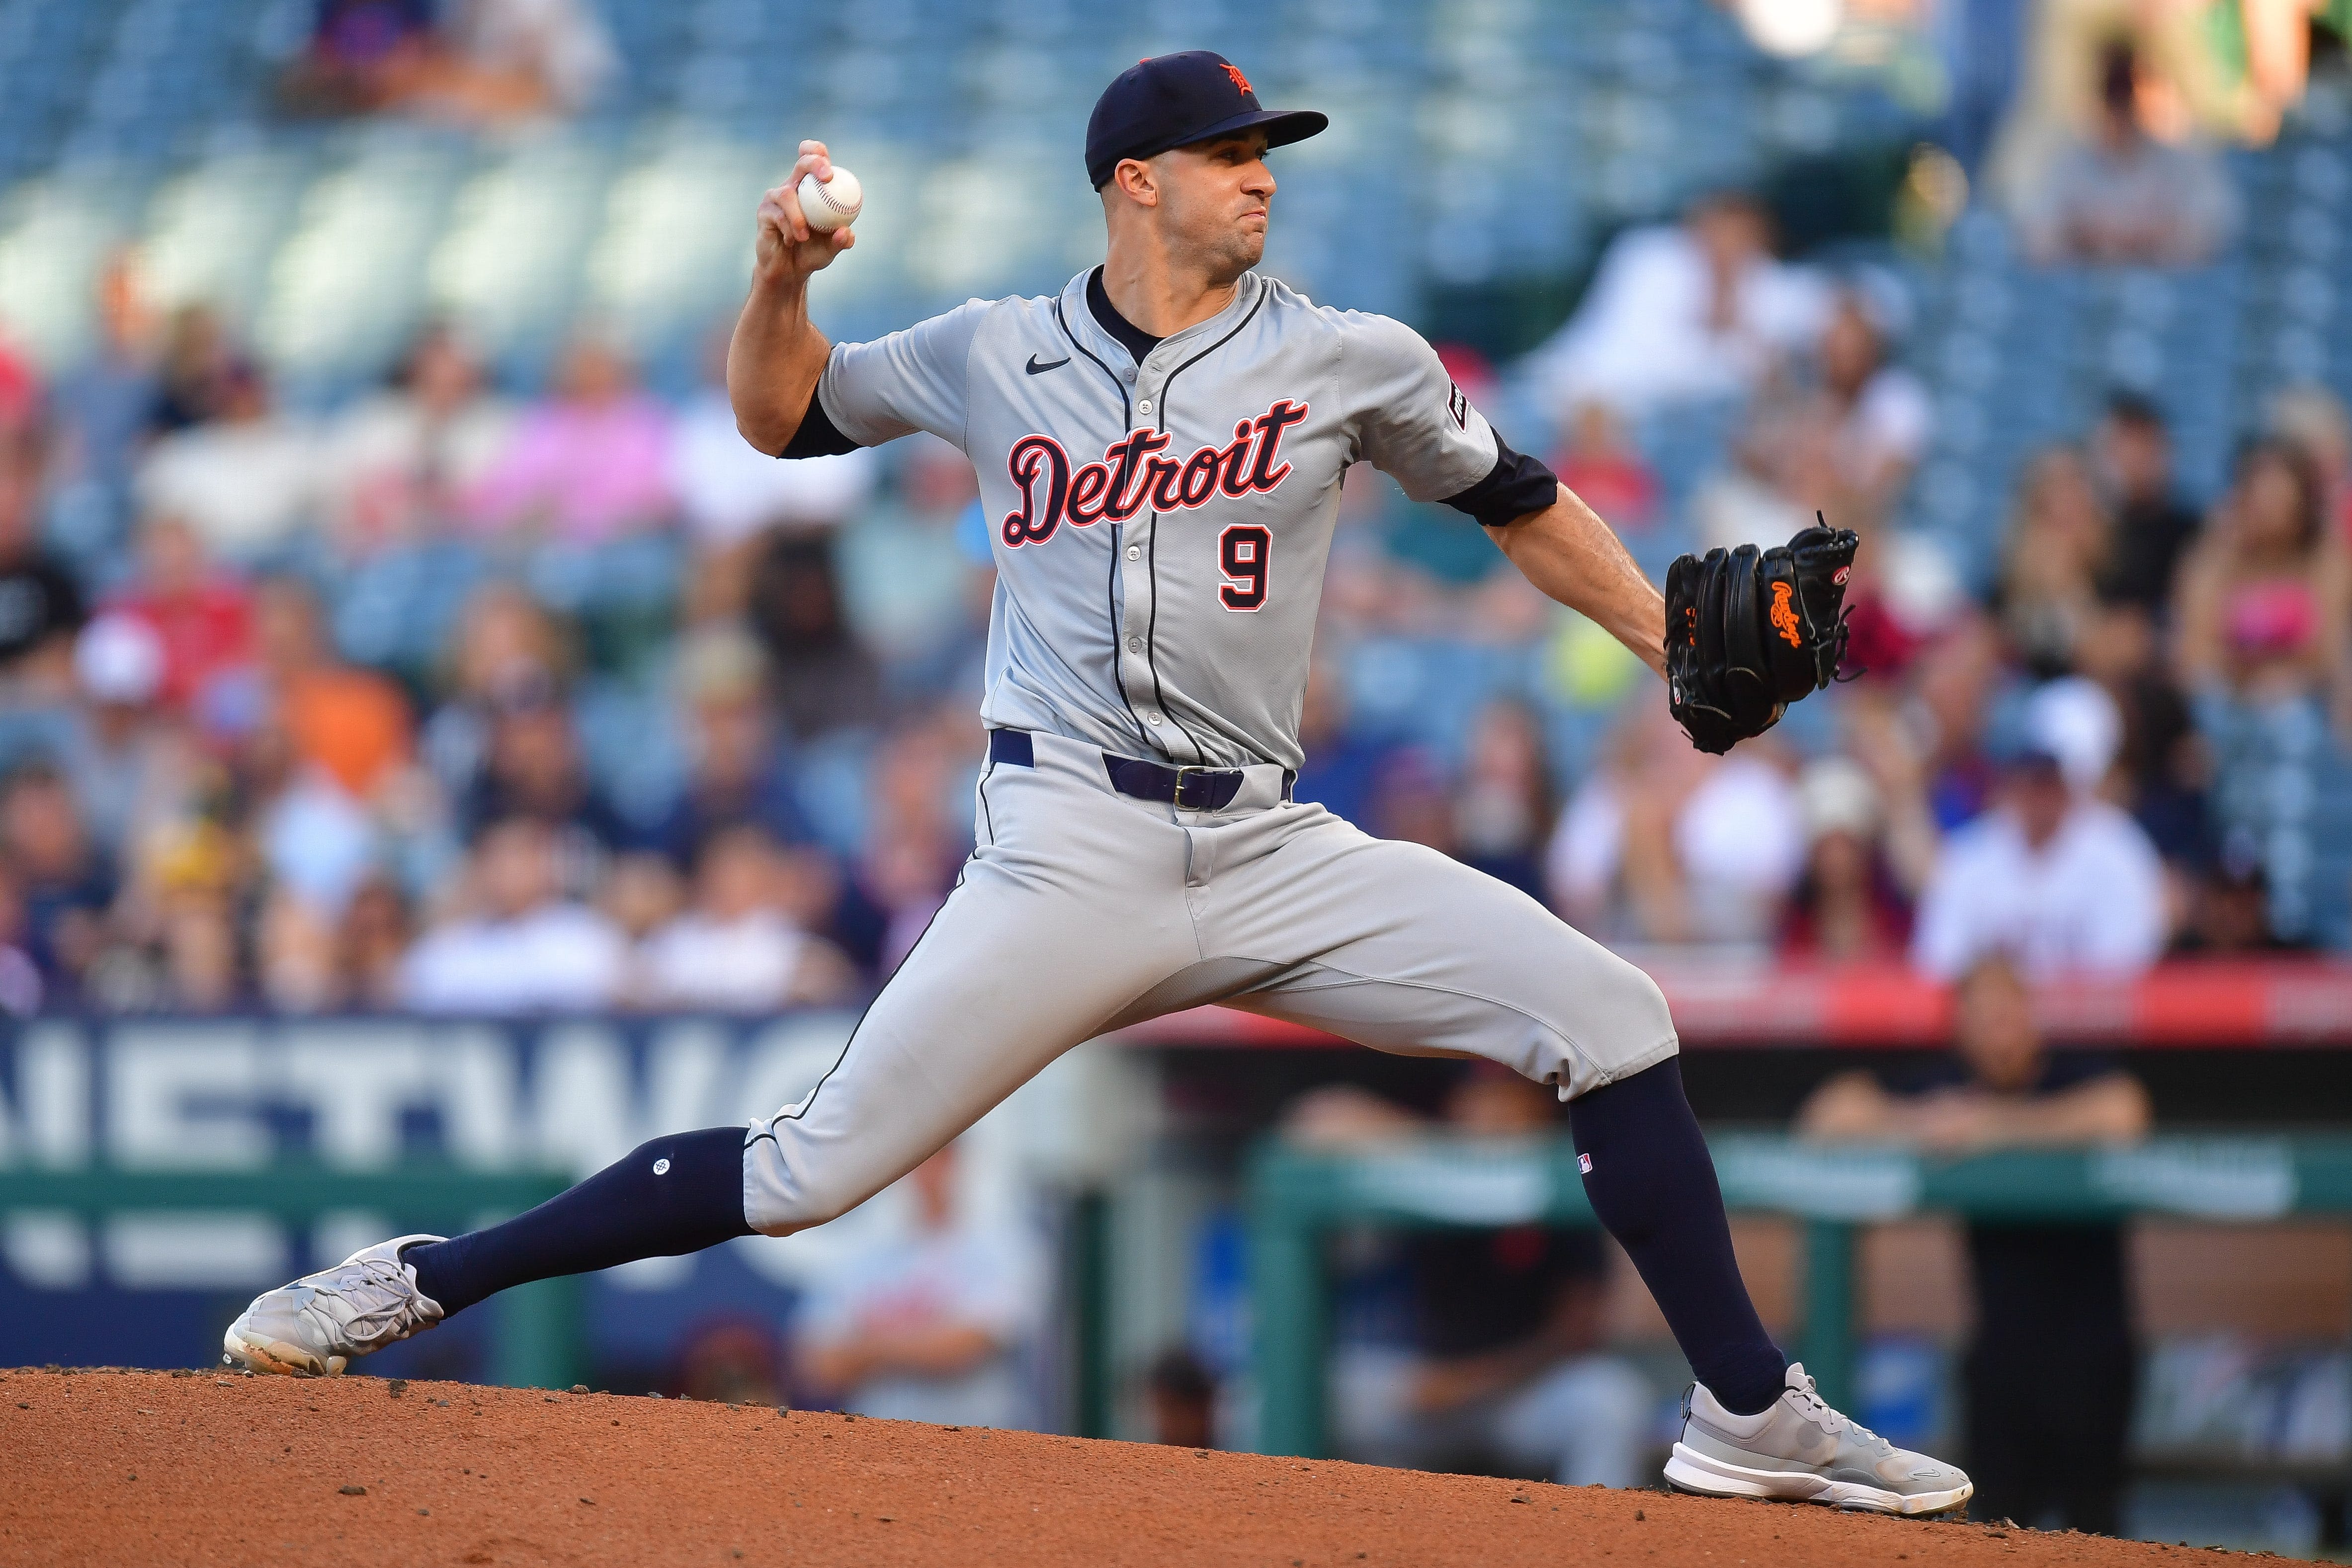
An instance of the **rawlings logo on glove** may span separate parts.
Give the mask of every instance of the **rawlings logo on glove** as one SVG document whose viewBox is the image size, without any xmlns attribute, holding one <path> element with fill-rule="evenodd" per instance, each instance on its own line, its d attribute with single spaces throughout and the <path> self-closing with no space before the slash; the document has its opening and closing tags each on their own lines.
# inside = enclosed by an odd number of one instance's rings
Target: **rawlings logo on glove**
<svg viewBox="0 0 2352 1568">
<path fill-rule="evenodd" d="M 1793 591 L 1790 582 L 1776 581 L 1770 584 L 1773 599 L 1769 613 L 1771 623 L 1791 647 L 1802 647 L 1797 617 L 1791 606 Z"/>
<path fill-rule="evenodd" d="M 1855 533 L 1821 526 L 1803 529 L 1786 545 L 1761 551 L 1753 545 L 1679 557 L 1669 569 L 1665 591 L 1668 632 L 1665 649 L 1671 712 L 1699 749 L 1717 755 L 1777 724 L 1789 705 L 1835 680 L 1847 641 L 1843 593 L 1860 539 Z"/>
</svg>

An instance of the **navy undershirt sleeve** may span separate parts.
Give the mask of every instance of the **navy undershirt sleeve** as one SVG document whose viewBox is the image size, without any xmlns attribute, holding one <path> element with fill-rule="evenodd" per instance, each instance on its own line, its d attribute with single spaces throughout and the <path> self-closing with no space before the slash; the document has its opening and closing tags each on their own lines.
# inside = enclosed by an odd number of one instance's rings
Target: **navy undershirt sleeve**
<svg viewBox="0 0 2352 1568">
<path fill-rule="evenodd" d="M 1503 527 L 1554 504 L 1558 498 L 1558 476 L 1541 461 L 1511 449 L 1497 431 L 1496 437 L 1497 455 L 1495 465 L 1480 482 L 1445 500 L 1444 504 L 1470 516 L 1485 527 Z"/>
<path fill-rule="evenodd" d="M 860 444 L 837 429 L 824 408 L 816 389 L 813 387 L 808 405 L 793 436 L 778 456 L 782 459 L 795 459 L 844 454 L 856 450 Z"/>
</svg>

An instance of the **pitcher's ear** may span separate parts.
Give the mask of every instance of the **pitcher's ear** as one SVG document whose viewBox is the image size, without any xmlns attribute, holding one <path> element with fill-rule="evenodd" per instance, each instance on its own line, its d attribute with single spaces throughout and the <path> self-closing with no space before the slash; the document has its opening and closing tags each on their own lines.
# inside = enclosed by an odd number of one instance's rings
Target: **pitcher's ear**
<svg viewBox="0 0 2352 1568">
<path fill-rule="evenodd" d="M 1115 168 L 1112 182 L 1130 199 L 1144 206 L 1156 206 L 1159 194 L 1155 172 L 1150 161 L 1139 159 L 1122 160 Z"/>
</svg>

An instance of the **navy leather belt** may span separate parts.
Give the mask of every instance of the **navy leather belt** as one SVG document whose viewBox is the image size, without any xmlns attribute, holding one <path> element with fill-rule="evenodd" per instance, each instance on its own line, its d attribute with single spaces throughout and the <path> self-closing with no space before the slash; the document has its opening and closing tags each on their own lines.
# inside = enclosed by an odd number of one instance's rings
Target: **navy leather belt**
<svg viewBox="0 0 2352 1568">
<path fill-rule="evenodd" d="M 1102 754 L 1110 785 L 1118 791 L 1133 798 L 1166 804 L 1185 810 L 1221 810 L 1233 802 L 1247 779 L 1244 769 L 1168 764 L 1106 753 Z M 1034 768 L 1034 744 L 1029 732 L 1000 727 L 990 732 L 990 758 L 993 762 Z M 1291 774 L 1286 771 L 1284 798 L 1288 800 Z"/>
<path fill-rule="evenodd" d="M 1173 767 L 1146 759 L 1124 758 L 1105 752 L 1104 759 L 1111 784 L 1118 792 L 1138 799 L 1173 805 L 1177 810 L 1216 811 L 1229 805 L 1241 789 L 1246 776 L 1239 769 L 1183 766 Z"/>
</svg>

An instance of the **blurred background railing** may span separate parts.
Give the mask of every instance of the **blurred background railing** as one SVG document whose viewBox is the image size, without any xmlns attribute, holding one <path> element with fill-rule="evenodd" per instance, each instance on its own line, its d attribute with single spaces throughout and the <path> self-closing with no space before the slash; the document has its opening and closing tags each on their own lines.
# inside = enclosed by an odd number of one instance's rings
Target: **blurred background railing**
<svg viewBox="0 0 2352 1568">
<path fill-rule="evenodd" d="M 1728 1208 L 1802 1220 L 1802 1306 L 1790 1348 L 1833 1405 L 1856 1397 L 1856 1230 L 1866 1226 L 1939 1212 L 1970 1221 L 2067 1225 L 2162 1215 L 2248 1223 L 2352 1211 L 2352 1144 L 2343 1139 L 2222 1138 L 2158 1140 L 2121 1149 L 2008 1151 L 1929 1161 L 1907 1147 L 1863 1145 L 1840 1150 L 1751 1134 L 1717 1140 L 1712 1148 Z M 1563 1142 L 1434 1140 L 1348 1156 L 1268 1145 L 1252 1160 L 1247 1195 L 1262 1451 L 1321 1457 L 1329 1451 L 1323 1377 L 1330 1313 L 1321 1249 L 1324 1235 L 1353 1224 L 1501 1229 L 1531 1225 L 1595 1227 L 1571 1146 Z"/>
</svg>

